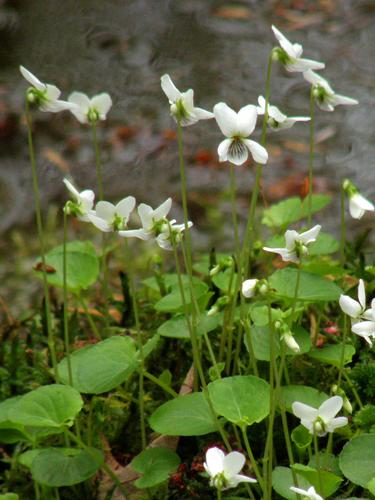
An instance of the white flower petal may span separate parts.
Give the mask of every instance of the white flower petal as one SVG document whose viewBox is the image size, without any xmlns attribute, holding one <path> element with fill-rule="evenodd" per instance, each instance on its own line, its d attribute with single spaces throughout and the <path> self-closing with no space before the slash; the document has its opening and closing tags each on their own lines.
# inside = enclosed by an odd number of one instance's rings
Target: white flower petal
<svg viewBox="0 0 375 500">
<path fill-rule="evenodd" d="M 232 139 L 225 139 L 219 144 L 218 148 L 217 152 L 218 151 L 219 160 L 220 162 L 227 161 L 228 157 L 228 151 L 230 146 L 232 142 Z"/>
<path fill-rule="evenodd" d="M 233 451 L 228 454 L 224 457 L 223 464 L 224 473 L 226 477 L 230 477 L 235 475 L 239 473 L 242 469 L 244 465 L 246 460 L 244 455 L 239 452 Z"/>
<path fill-rule="evenodd" d="M 338 94 L 334 94 L 331 99 L 331 101 L 335 106 L 338 105 L 356 105 L 360 102 L 358 100 L 345 96 Z"/>
<path fill-rule="evenodd" d="M 259 96 L 258 98 L 258 102 L 259 106 L 257 107 L 257 111 L 258 115 L 264 115 L 265 111 L 265 107 L 266 103 L 265 99 L 263 96 Z"/>
<path fill-rule="evenodd" d="M 272 118 L 277 122 L 281 124 L 283 124 L 287 118 L 287 116 L 280 111 L 276 106 L 270 105 L 268 107 L 268 117 L 271 118 Z"/>
<path fill-rule="evenodd" d="M 193 89 L 189 89 L 185 92 L 181 93 L 185 110 L 189 113 L 189 114 L 193 112 L 194 108 L 194 93 Z"/>
<path fill-rule="evenodd" d="M 42 91 L 46 90 L 46 85 L 39 80 L 39 79 L 23 66 L 21 65 L 19 68 L 21 73 L 26 80 L 30 83 L 38 90 Z"/>
<path fill-rule="evenodd" d="M 257 481 L 256 479 L 245 476 L 240 474 L 236 474 L 233 478 L 236 482 L 236 485 L 241 482 L 256 483 Z"/>
<path fill-rule="evenodd" d="M 58 99 L 61 94 L 61 91 L 54 85 L 46 84 L 46 95 L 49 100 L 54 101 Z"/>
<path fill-rule="evenodd" d="M 81 204 L 81 208 L 82 208 L 86 211 L 88 211 L 92 209 L 94 203 L 95 195 L 94 191 L 90 190 L 85 190 L 79 193 L 79 200 Z"/>
<path fill-rule="evenodd" d="M 143 203 L 141 203 L 138 207 L 138 213 L 141 220 L 142 225 L 145 230 L 149 230 L 152 228 L 153 222 L 152 218 L 153 216 L 153 210 L 150 206 Z"/>
<path fill-rule="evenodd" d="M 375 209 L 374 205 L 368 200 L 358 193 L 356 193 L 350 197 L 349 202 L 349 209 L 350 213 L 353 218 L 360 219 L 364 215 L 365 211 L 374 211 Z"/>
<path fill-rule="evenodd" d="M 210 119 L 214 118 L 214 114 L 211 112 L 210 112 L 198 107 L 195 107 L 193 111 L 194 114 L 197 120 L 203 120 Z"/>
<path fill-rule="evenodd" d="M 181 98 L 181 92 L 176 88 L 168 74 L 166 74 L 161 77 L 161 85 L 162 89 L 168 98 L 170 102 L 175 102 L 179 99 Z"/>
<path fill-rule="evenodd" d="M 228 106 L 225 102 L 220 102 L 214 106 L 214 115 L 220 129 L 225 136 L 229 138 L 238 135 L 237 122 L 237 113 Z"/>
<path fill-rule="evenodd" d="M 136 201 L 136 199 L 132 196 L 128 196 L 120 201 L 116 206 L 115 208 L 115 212 L 122 217 L 128 219 L 130 214 L 134 209 Z"/>
<path fill-rule="evenodd" d="M 113 222 L 114 217 L 115 213 L 115 207 L 112 203 L 105 201 L 99 201 L 96 205 L 95 210 L 96 208 L 96 214 L 99 218 L 103 219 L 109 223 L 109 224 Z"/>
<path fill-rule="evenodd" d="M 69 191 L 76 199 L 77 200 L 79 200 L 80 196 L 79 192 L 74 186 L 68 179 L 64 178 L 63 181 L 65 185 Z"/>
<path fill-rule="evenodd" d="M 87 214 L 86 219 L 87 220 L 89 221 L 96 227 L 100 230 L 104 232 L 110 232 L 114 229 L 112 227 L 108 222 L 108 221 L 94 214 Z"/>
<path fill-rule="evenodd" d="M 366 307 L 366 296 L 365 287 L 363 279 L 361 279 L 359 280 L 358 289 L 358 298 L 359 302 L 362 307 L 363 311 Z"/>
<path fill-rule="evenodd" d="M 172 204 L 172 200 L 173 199 L 169 198 L 165 201 L 158 207 L 153 211 L 153 219 L 156 220 L 160 220 L 165 218 L 168 214 L 171 208 Z"/>
<path fill-rule="evenodd" d="M 292 407 L 292 408 L 294 415 L 302 420 L 306 420 L 312 422 L 317 418 L 318 414 L 318 410 L 310 406 L 300 402 L 293 402 Z"/>
<path fill-rule="evenodd" d="M 335 429 L 345 426 L 348 424 L 348 418 L 346 417 L 336 417 L 338 418 L 333 418 L 327 425 L 327 431 L 330 432 L 334 432 Z"/>
<path fill-rule="evenodd" d="M 40 111 L 57 112 L 67 110 L 73 110 L 75 105 L 66 101 L 60 100 L 56 100 L 54 101 L 49 101 L 45 102 L 40 105 Z"/>
<path fill-rule="evenodd" d="M 255 105 L 247 105 L 239 110 L 237 117 L 237 126 L 238 134 L 242 137 L 246 137 L 250 135 L 255 128 L 257 119 L 257 113 Z"/>
<path fill-rule="evenodd" d="M 328 91 L 331 91 L 328 93 L 333 93 L 333 91 L 330 86 L 327 80 L 325 79 L 315 72 L 311 70 L 309 70 L 303 73 L 303 75 L 304 79 L 313 85 L 319 85 L 323 87 Z"/>
<path fill-rule="evenodd" d="M 236 165 L 241 165 L 247 161 L 248 157 L 248 151 L 246 143 L 246 139 L 237 138 L 230 141 L 230 145 L 228 149 L 227 157 L 228 161 Z"/>
<path fill-rule="evenodd" d="M 285 233 L 284 238 L 285 236 L 286 249 L 290 250 L 288 251 L 292 251 L 295 249 L 296 243 L 296 242 L 299 238 L 299 234 L 297 231 L 293 230 L 287 230 Z"/>
<path fill-rule="evenodd" d="M 148 240 L 152 237 L 152 233 L 147 231 L 143 229 L 138 229 L 134 230 L 123 230 L 118 232 L 119 235 L 123 237 L 135 237 L 144 240 Z"/>
<path fill-rule="evenodd" d="M 309 70 L 319 70 L 324 68 L 325 64 L 324 63 L 308 59 L 301 58 L 297 58 L 291 60 L 286 63 L 285 67 L 288 71 L 293 72 L 305 72 Z"/>
<path fill-rule="evenodd" d="M 249 280 L 245 280 L 242 284 L 242 293 L 246 298 L 250 298 L 254 296 L 255 290 L 255 288 L 258 282 L 258 279 L 247 279 Z"/>
<path fill-rule="evenodd" d="M 216 447 L 214 447 L 207 450 L 206 454 L 206 458 L 205 467 L 210 476 L 213 477 L 222 472 L 223 472 L 223 463 L 225 455 L 223 451 Z"/>
<path fill-rule="evenodd" d="M 102 93 L 95 96 L 91 99 L 90 107 L 91 107 L 98 111 L 101 120 L 105 120 L 106 116 L 112 105 L 112 100 L 109 94 L 107 93 Z"/>
<path fill-rule="evenodd" d="M 343 405 L 343 398 L 340 396 L 333 396 L 321 404 L 318 410 L 319 414 L 323 419 L 328 421 L 334 418 L 336 414 L 340 411 Z"/>
<path fill-rule="evenodd" d="M 290 41 L 273 25 L 272 26 L 272 30 L 278 41 L 279 41 L 280 45 L 290 57 L 298 57 L 296 54 L 295 49 Z"/>
<path fill-rule="evenodd" d="M 358 318 L 362 311 L 362 308 L 360 304 L 356 301 L 350 297 L 342 294 L 339 299 L 339 304 L 343 312 L 348 315 L 352 318 Z"/>
<path fill-rule="evenodd" d="M 304 243 L 306 245 L 315 241 L 321 229 L 321 225 L 315 225 L 314 227 L 307 231 L 300 234 L 298 239 Z"/>
<path fill-rule="evenodd" d="M 352 332 L 356 334 L 361 336 L 365 336 L 374 335 L 375 333 L 375 321 L 363 321 L 353 324 L 352 326 Z"/>
<path fill-rule="evenodd" d="M 246 145 L 250 151 L 251 154 L 255 162 L 261 164 L 266 164 L 268 160 L 268 153 L 266 149 L 255 141 L 248 139 L 243 139 L 243 141 Z"/>
</svg>

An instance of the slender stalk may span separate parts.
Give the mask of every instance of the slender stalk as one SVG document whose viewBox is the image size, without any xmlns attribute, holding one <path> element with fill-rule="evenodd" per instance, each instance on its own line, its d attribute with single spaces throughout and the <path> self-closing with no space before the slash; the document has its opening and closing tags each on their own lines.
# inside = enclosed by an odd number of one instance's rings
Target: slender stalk
<svg viewBox="0 0 375 500">
<path fill-rule="evenodd" d="M 291 328 L 294 321 L 295 311 L 298 297 L 298 293 L 300 284 L 301 270 L 301 264 L 298 264 L 297 269 L 297 275 L 295 288 L 293 300 L 292 305 L 292 309 L 290 317 L 290 326 Z"/>
<path fill-rule="evenodd" d="M 83 298 L 81 294 L 78 295 L 78 300 L 80 304 L 83 309 L 86 316 L 88 322 L 92 331 L 92 332 L 97 340 L 101 340 L 101 337 L 98 330 L 96 325 L 91 316 L 84 298 Z"/>
<path fill-rule="evenodd" d="M 321 473 L 320 460 L 319 453 L 318 438 L 315 432 L 314 432 L 313 436 L 314 444 L 315 458 L 317 471 L 318 473 L 319 489 L 320 489 L 319 493 L 323 495 L 324 491 L 323 490 Z"/>
<path fill-rule="evenodd" d="M 93 143 L 95 156 L 96 172 L 98 186 L 99 196 L 99 200 L 103 200 L 104 193 L 103 189 L 102 166 L 100 150 L 98 141 L 97 136 L 97 126 L 95 121 L 91 122 L 92 136 L 92 141 Z"/>
<path fill-rule="evenodd" d="M 340 223 L 341 227 L 340 248 L 340 262 L 343 267 L 345 263 L 345 249 L 346 233 L 346 229 L 345 206 L 345 191 L 343 186 L 341 186 L 340 195 Z"/>
<path fill-rule="evenodd" d="M 127 498 L 127 492 L 118 477 L 106 463 L 98 463 L 103 470 L 112 480 L 124 496 L 124 498 Z M 72 440 L 81 448 L 88 452 L 95 461 L 98 460 L 96 456 L 88 446 L 78 437 L 75 434 L 68 430 L 68 433 Z"/>
<path fill-rule="evenodd" d="M 346 341 L 348 326 L 347 316 L 345 314 L 344 317 L 343 335 L 342 340 L 342 347 L 340 359 L 340 366 L 338 375 L 337 388 L 340 389 L 345 362 L 345 353 Z"/>
<path fill-rule="evenodd" d="M 66 251 L 67 241 L 67 216 L 64 210 L 63 215 L 63 321 L 64 335 L 65 351 L 67 359 L 68 377 L 69 385 L 73 386 L 72 364 L 71 366 L 70 351 L 69 326 L 68 321 L 68 301 L 67 278 L 67 255 Z"/>
<path fill-rule="evenodd" d="M 156 377 L 147 371 L 143 370 L 144 377 L 148 378 L 151 381 L 157 385 L 174 398 L 178 396 L 178 393 L 173 390 L 173 389 Z"/>
<path fill-rule="evenodd" d="M 309 167 L 308 180 L 309 184 L 308 201 L 308 225 L 311 226 L 312 218 L 312 205 L 313 183 L 313 175 L 314 153 L 314 125 L 315 127 L 314 120 L 314 114 L 315 106 L 314 99 L 313 86 L 311 86 L 310 95 L 310 142 L 309 163 Z"/>
<path fill-rule="evenodd" d="M 236 202 L 237 191 L 236 178 L 235 167 L 232 163 L 230 166 L 230 185 L 231 205 L 232 219 L 234 235 L 235 249 L 235 253 L 237 261 L 239 263 L 240 247 L 239 237 L 238 224 L 238 220 Z"/>
<path fill-rule="evenodd" d="M 247 435 L 246 428 L 245 426 L 240 426 L 246 451 L 248 455 L 258 481 L 258 482 L 264 494 L 264 484 L 262 476 L 260 473 L 259 469 L 253 454 L 251 448 Z"/>
<path fill-rule="evenodd" d="M 25 109 L 28 134 L 28 145 L 32 174 L 36 219 L 38 235 L 42 264 L 42 270 L 45 305 L 45 311 L 48 342 L 55 381 L 59 382 L 55 344 L 52 325 L 51 308 L 47 277 L 46 269 L 45 248 L 45 243 L 41 211 L 41 207 L 39 186 L 32 131 L 32 119 L 28 100 L 26 96 L 26 102 Z"/>
<path fill-rule="evenodd" d="M 139 355 L 140 366 L 139 375 L 139 400 L 140 418 L 140 422 L 142 445 L 142 449 L 145 449 L 147 444 L 146 439 L 145 417 L 144 402 L 144 358 L 142 336 L 140 327 L 139 312 L 136 296 L 136 291 L 135 280 L 132 267 L 130 264 L 128 268 L 129 283 L 132 300 L 135 322 L 137 333 L 137 340 Z M 127 238 L 124 238 L 125 255 L 126 263 L 132 263 L 132 258 L 129 247 Z"/>
<path fill-rule="evenodd" d="M 355 398 L 358 404 L 360 409 L 362 409 L 364 405 L 363 404 L 355 387 L 353 383 L 348 375 L 344 369 L 343 374 L 343 376 L 347 382 L 349 386 L 352 391 Z"/>
<path fill-rule="evenodd" d="M 257 363 L 251 337 L 251 332 L 249 322 L 246 318 L 243 322 L 243 324 L 245 331 L 247 343 L 249 351 L 249 359 L 252 366 L 253 372 L 256 376 L 259 376 L 259 373 Z"/>
</svg>

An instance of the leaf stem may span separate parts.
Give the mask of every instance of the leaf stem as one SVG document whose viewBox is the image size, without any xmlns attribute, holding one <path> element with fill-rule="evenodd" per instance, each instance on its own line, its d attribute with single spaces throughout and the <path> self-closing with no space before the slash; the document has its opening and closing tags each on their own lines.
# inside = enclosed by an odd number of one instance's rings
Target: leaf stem
<svg viewBox="0 0 375 500">
<path fill-rule="evenodd" d="M 143 370 L 144 377 L 148 378 L 151 381 L 157 385 L 174 398 L 178 396 L 178 393 L 173 390 L 173 389 L 156 377 L 146 370 Z"/>
<path fill-rule="evenodd" d="M 242 433 L 243 439 L 245 446 L 246 451 L 248 455 L 255 474 L 257 478 L 259 484 L 261 488 L 263 493 L 264 493 L 264 486 L 263 479 L 261 475 L 257 464 L 252 451 L 251 448 L 248 438 L 246 430 L 246 426 L 241 425 L 240 428 Z"/>
</svg>

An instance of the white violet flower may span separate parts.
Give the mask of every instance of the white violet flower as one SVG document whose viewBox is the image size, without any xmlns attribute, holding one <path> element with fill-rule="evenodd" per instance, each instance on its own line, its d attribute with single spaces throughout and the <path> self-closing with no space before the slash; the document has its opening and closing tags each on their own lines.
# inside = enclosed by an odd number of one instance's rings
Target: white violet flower
<svg viewBox="0 0 375 500">
<path fill-rule="evenodd" d="M 95 211 L 88 215 L 89 220 L 99 229 L 104 232 L 117 231 L 126 229 L 129 217 L 135 206 L 136 201 L 133 196 L 128 196 L 115 205 L 106 201 L 100 201 L 96 204 Z"/>
<path fill-rule="evenodd" d="M 236 165 L 242 165 L 248 158 L 248 150 L 256 162 L 263 164 L 267 163 L 268 158 L 268 154 L 265 148 L 256 142 L 247 138 L 250 134 L 254 131 L 257 119 L 257 114 L 256 107 L 252 105 L 248 105 L 244 107 L 237 113 L 228 106 L 223 101 L 214 106 L 214 115 L 220 129 L 227 138 L 219 144 L 218 148 L 219 162 L 228 161 Z"/>
<path fill-rule="evenodd" d="M 375 205 L 361 195 L 355 185 L 349 180 L 345 179 L 343 182 L 343 187 L 349 198 L 349 208 L 350 214 L 353 218 L 357 219 L 361 219 L 366 211 L 375 211 Z"/>
<path fill-rule="evenodd" d="M 73 92 L 68 96 L 68 101 L 74 105 L 71 110 L 72 114 L 76 117 L 79 122 L 83 124 L 90 123 L 94 123 L 100 120 L 105 120 L 106 116 L 112 105 L 112 99 L 108 93 L 101 93 L 95 96 L 90 99 L 87 95 L 81 92 Z"/>
<path fill-rule="evenodd" d="M 65 185 L 73 197 L 75 201 L 68 201 L 65 206 L 65 210 L 67 214 L 71 214 L 75 216 L 80 220 L 84 221 L 89 222 L 90 220 L 89 216 L 94 213 L 93 208 L 95 196 L 94 192 L 91 190 L 86 190 L 79 192 L 69 180 L 65 179 L 63 181 Z"/>
<path fill-rule="evenodd" d="M 372 302 L 372 309 L 368 310 L 364 313 L 364 317 L 366 317 L 366 314 L 371 315 L 370 320 L 360 321 L 352 324 L 352 332 L 359 336 L 363 337 L 370 346 L 372 346 L 372 338 L 375 339 L 375 298 Z"/>
<path fill-rule="evenodd" d="M 274 59 L 278 60 L 284 65 L 286 70 L 290 72 L 303 72 L 309 70 L 316 70 L 323 69 L 326 65 L 323 63 L 308 59 L 302 58 L 303 49 L 301 45 L 296 43 L 292 43 L 274 26 L 272 26 L 272 30 L 280 45 L 280 48 L 273 48 L 273 55 Z"/>
<path fill-rule="evenodd" d="M 286 248 L 277 248 L 263 247 L 263 250 L 280 254 L 283 261 L 288 261 L 296 263 L 299 263 L 301 257 L 308 254 L 308 250 L 307 246 L 312 243 L 315 242 L 321 229 L 321 225 L 317 225 L 309 230 L 299 234 L 296 230 L 286 230 L 285 235 Z"/>
<path fill-rule="evenodd" d="M 335 429 L 347 425 L 348 421 L 346 417 L 334 417 L 341 409 L 343 405 L 343 398 L 340 396 L 333 396 L 322 403 L 318 409 L 312 407 L 300 402 L 294 402 L 292 405 L 292 409 L 295 416 L 301 419 L 301 424 L 308 429 L 311 434 L 315 434 L 318 436 L 324 436 L 328 433 L 334 432 Z"/>
<path fill-rule="evenodd" d="M 323 497 L 318 494 L 313 486 L 309 487 L 308 490 L 304 490 L 293 486 L 289 489 L 296 493 L 303 496 L 304 500 L 324 500 Z"/>
<path fill-rule="evenodd" d="M 292 127 L 296 122 L 305 122 L 310 120 L 310 117 L 289 117 L 283 114 L 276 106 L 268 104 L 267 108 L 268 114 L 268 118 L 267 122 L 270 127 L 271 128 L 276 131 L 284 129 L 288 129 Z M 266 101 L 263 96 L 259 96 L 258 98 L 257 115 L 265 115 Z"/>
<path fill-rule="evenodd" d="M 155 209 L 148 205 L 141 203 L 138 207 L 138 213 L 142 224 L 142 228 L 133 230 L 123 230 L 119 231 L 119 235 L 123 237 L 135 237 L 144 240 L 155 238 L 159 246 L 164 249 L 168 250 L 172 249 L 172 235 L 175 242 L 178 243 L 182 237 L 182 233 L 185 228 L 185 224 L 176 224 L 176 219 L 168 220 L 167 217 L 172 205 L 172 199 L 169 198 Z M 190 228 L 193 224 L 189 220 L 188 227 Z"/>
<path fill-rule="evenodd" d="M 253 297 L 255 295 L 256 289 L 257 284 L 259 280 L 257 279 L 247 279 L 249 280 L 245 280 L 242 284 L 242 293 L 244 297 L 249 298 Z"/>
<path fill-rule="evenodd" d="M 339 300 L 339 304 L 343 312 L 352 318 L 352 320 L 358 321 L 361 317 L 365 311 L 366 307 L 366 294 L 365 290 L 364 281 L 360 278 L 358 286 L 358 302 L 349 296 L 347 295 L 341 294 Z"/>
<path fill-rule="evenodd" d="M 305 80 L 312 84 L 314 97 L 320 109 L 330 112 L 334 110 L 335 106 L 340 105 L 355 105 L 359 102 L 355 99 L 338 94 L 335 93 L 326 79 L 325 79 L 313 71 L 309 70 L 303 73 Z"/>
<path fill-rule="evenodd" d="M 292 351 L 296 353 L 300 353 L 300 347 L 296 340 L 295 339 L 291 331 L 289 330 L 282 334 L 281 338 L 285 343 Z"/>
<path fill-rule="evenodd" d="M 214 117 L 213 113 L 194 106 L 194 93 L 193 89 L 189 89 L 185 92 L 181 92 L 176 88 L 169 75 L 166 74 L 161 77 L 161 86 L 169 101 L 171 114 L 175 120 L 181 124 L 181 126 L 188 126 L 194 124 L 200 120 L 211 119 Z"/>
<path fill-rule="evenodd" d="M 57 112 L 69 109 L 72 109 L 73 105 L 69 102 L 58 99 L 62 92 L 54 85 L 42 83 L 39 79 L 23 66 L 20 66 L 19 69 L 24 78 L 32 85 L 27 92 L 27 100 L 31 103 L 35 103 L 41 111 L 50 112 Z"/>
<path fill-rule="evenodd" d="M 239 474 L 245 463 L 245 457 L 242 453 L 234 451 L 226 455 L 223 451 L 216 447 L 214 447 L 207 450 L 206 455 L 206 460 L 204 464 L 205 470 L 210 477 L 210 485 L 217 489 L 224 490 L 235 487 L 241 482 L 256 483 L 255 479 Z"/>
</svg>

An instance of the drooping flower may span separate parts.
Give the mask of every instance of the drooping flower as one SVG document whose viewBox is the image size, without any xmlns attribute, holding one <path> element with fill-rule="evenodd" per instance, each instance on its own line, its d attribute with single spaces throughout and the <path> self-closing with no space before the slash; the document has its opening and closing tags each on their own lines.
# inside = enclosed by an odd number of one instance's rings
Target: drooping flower
<svg viewBox="0 0 375 500">
<path fill-rule="evenodd" d="M 128 196 L 115 205 L 106 201 L 100 201 L 96 204 L 95 211 L 88 215 L 89 220 L 99 229 L 104 232 L 118 231 L 126 229 L 129 217 L 135 206 L 136 201 L 133 196 Z"/>
<path fill-rule="evenodd" d="M 219 144 L 218 148 L 219 162 L 228 161 L 236 165 L 242 165 L 248 158 L 248 150 L 256 162 L 263 164 L 267 163 L 268 158 L 268 154 L 265 148 L 256 142 L 247 138 L 254 131 L 257 119 L 257 114 L 256 107 L 252 105 L 248 105 L 244 107 L 237 113 L 228 106 L 223 101 L 214 106 L 214 115 L 220 129 L 227 138 Z"/>
<path fill-rule="evenodd" d="M 242 293 L 246 298 L 250 298 L 254 296 L 256 291 L 256 287 L 259 280 L 257 279 L 247 279 L 249 280 L 245 280 L 242 284 Z"/>
<path fill-rule="evenodd" d="M 352 217 L 356 219 L 361 219 L 366 211 L 375 211 L 375 205 L 361 195 L 356 187 L 348 178 L 343 181 L 343 187 L 349 198 L 349 210 Z"/>
<path fill-rule="evenodd" d="M 346 417 L 335 417 L 336 415 L 341 409 L 343 405 L 343 400 L 341 396 L 333 396 L 322 403 L 318 409 L 315 408 L 300 402 L 295 402 L 292 404 L 292 408 L 294 415 L 301 419 L 301 424 L 308 429 L 311 434 L 315 434 L 318 436 L 323 436 L 334 431 L 337 428 L 347 425 L 348 421 Z"/>
<path fill-rule="evenodd" d="M 142 228 L 133 230 L 120 230 L 118 234 L 123 237 L 135 237 L 144 240 L 149 240 L 154 238 L 159 246 L 164 249 L 169 250 L 173 249 L 172 240 L 172 236 L 177 244 L 180 240 L 183 232 L 185 228 L 185 224 L 176 224 L 176 219 L 168 220 L 167 217 L 172 205 L 172 199 L 169 198 L 155 209 L 148 205 L 141 203 L 138 207 L 138 214 L 142 224 Z M 189 220 L 188 227 L 190 228 L 193 224 Z"/>
<path fill-rule="evenodd" d="M 65 206 L 65 211 L 67 214 L 71 214 L 75 216 L 80 220 L 87 222 L 91 221 L 90 220 L 89 216 L 94 214 L 93 208 L 95 196 L 94 192 L 91 190 L 84 190 L 79 192 L 69 180 L 65 179 L 63 181 L 65 185 L 75 200 L 71 201 L 68 201 Z"/>
<path fill-rule="evenodd" d="M 169 101 L 171 114 L 177 123 L 178 121 L 183 126 L 193 125 L 200 120 L 210 119 L 214 117 L 213 113 L 210 112 L 198 107 L 194 107 L 194 93 L 193 89 L 189 89 L 185 92 L 181 92 L 176 88 L 169 75 L 167 73 L 161 77 L 161 86 Z"/>
<path fill-rule="evenodd" d="M 343 312 L 352 318 L 352 320 L 356 321 L 360 320 L 361 317 L 365 311 L 366 307 L 366 294 L 365 290 L 364 281 L 360 278 L 358 286 L 358 301 L 354 300 L 354 299 L 347 295 L 341 294 L 339 300 L 339 304 Z"/>
<path fill-rule="evenodd" d="M 284 66 L 287 71 L 292 72 L 303 72 L 309 70 L 316 70 L 323 69 L 326 65 L 323 63 L 308 59 L 302 58 L 303 49 L 301 45 L 296 43 L 292 43 L 274 26 L 271 27 L 280 45 L 280 49 L 279 47 L 273 49 L 273 55 L 274 59 L 279 60 Z"/>
<path fill-rule="evenodd" d="M 206 453 L 206 460 L 204 464 L 205 470 L 210 477 L 210 485 L 217 489 L 224 490 L 235 487 L 241 482 L 253 483 L 257 482 L 255 479 L 239 474 L 245 463 L 245 457 L 242 453 L 234 451 L 226 455 L 223 451 L 216 447 L 208 449 Z"/>
<path fill-rule="evenodd" d="M 326 79 L 325 79 L 318 74 L 313 71 L 309 70 L 303 73 L 305 80 L 312 84 L 313 88 L 313 94 L 316 102 L 320 109 L 327 111 L 332 112 L 337 105 L 355 105 L 359 102 L 355 99 L 338 94 L 335 93 Z"/>
<path fill-rule="evenodd" d="M 54 85 L 42 83 L 39 79 L 23 66 L 20 66 L 19 69 L 24 78 L 32 85 L 27 92 L 27 100 L 31 103 L 36 104 L 41 111 L 50 112 L 57 112 L 70 109 L 76 106 L 66 101 L 60 100 L 58 99 L 62 92 Z"/>
<path fill-rule="evenodd" d="M 112 105 L 112 99 L 108 93 L 102 93 L 90 98 L 85 94 L 81 92 L 74 92 L 69 95 L 68 100 L 71 103 L 75 105 L 71 110 L 72 114 L 76 117 L 79 122 L 83 124 L 90 123 L 94 123 L 100 120 L 105 120 L 106 116 Z"/>
<path fill-rule="evenodd" d="M 276 106 L 268 104 L 267 108 L 268 112 L 268 118 L 267 122 L 270 128 L 272 128 L 275 132 L 283 129 L 288 129 L 292 127 L 296 122 L 305 122 L 310 120 L 310 117 L 289 117 L 283 114 Z M 258 98 L 257 115 L 265 115 L 266 101 L 263 96 L 259 96 Z"/>
<path fill-rule="evenodd" d="M 282 334 L 281 338 L 285 343 L 292 351 L 296 353 L 300 353 L 300 347 L 296 340 L 295 340 L 294 336 L 290 330 L 291 329 L 287 329 L 289 330 Z"/>
<path fill-rule="evenodd" d="M 296 493 L 303 496 L 303 500 L 324 500 L 323 497 L 318 494 L 313 486 L 309 487 L 308 490 L 304 490 L 300 488 L 293 486 L 289 489 Z"/>
<path fill-rule="evenodd" d="M 321 228 L 319 224 L 309 230 L 299 234 L 296 230 L 286 230 L 285 236 L 286 248 L 277 248 L 263 247 L 263 250 L 280 254 L 283 261 L 288 261 L 296 263 L 299 263 L 301 257 L 308 254 L 308 250 L 307 246 L 312 243 L 316 241 Z"/>
</svg>

